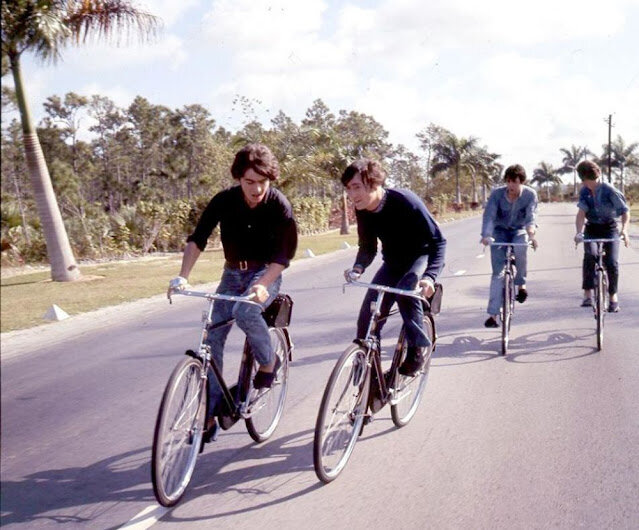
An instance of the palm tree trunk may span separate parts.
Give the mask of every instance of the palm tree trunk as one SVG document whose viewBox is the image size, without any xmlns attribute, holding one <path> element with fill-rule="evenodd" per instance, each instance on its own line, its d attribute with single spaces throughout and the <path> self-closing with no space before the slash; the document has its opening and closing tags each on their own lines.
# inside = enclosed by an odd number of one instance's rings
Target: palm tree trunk
<svg viewBox="0 0 639 530">
<path fill-rule="evenodd" d="M 459 205 L 461 204 L 461 197 L 459 179 L 459 165 L 457 164 L 456 163 L 455 170 L 456 193 L 456 204 Z"/>
<path fill-rule="evenodd" d="M 348 205 L 347 196 L 345 190 L 342 193 L 342 217 L 340 233 L 341 235 L 350 234 L 349 225 L 347 211 Z"/>
<path fill-rule="evenodd" d="M 30 178 L 34 193 L 34 197 L 41 222 L 47 248 L 47 252 L 51 268 L 51 276 L 54 281 L 70 281 L 79 279 L 81 275 L 71 249 L 69 241 L 61 215 L 44 156 L 36 133 L 33 125 L 23 86 L 19 56 L 10 54 L 10 59 L 15 87 L 16 97 L 21 118 L 26 161 Z"/>
</svg>

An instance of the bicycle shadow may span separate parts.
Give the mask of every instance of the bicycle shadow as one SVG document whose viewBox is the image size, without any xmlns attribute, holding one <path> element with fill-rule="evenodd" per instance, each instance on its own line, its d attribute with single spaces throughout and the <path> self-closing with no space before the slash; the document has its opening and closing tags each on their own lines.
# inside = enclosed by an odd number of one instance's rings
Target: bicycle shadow
<svg viewBox="0 0 639 530">
<path fill-rule="evenodd" d="M 188 490 L 178 506 L 182 506 L 204 495 L 212 495 L 217 496 L 233 492 L 241 494 L 250 505 L 235 509 L 223 510 L 203 516 L 182 516 L 175 513 L 175 507 L 161 518 L 166 522 L 199 522 L 248 513 L 295 499 L 322 487 L 322 483 L 318 481 L 309 486 L 281 496 L 276 496 L 276 491 L 290 481 L 291 474 L 305 473 L 313 469 L 312 456 L 313 430 L 309 429 L 273 439 L 258 445 L 251 442 L 242 447 L 233 449 L 231 459 L 228 451 L 211 451 L 207 456 L 206 451 L 198 458 L 196 470 Z"/>
<path fill-rule="evenodd" d="M 28 475 L 21 480 L 9 481 L 3 480 L 1 485 L 2 511 L 0 518 L 0 526 L 16 523 L 27 523 L 42 520 L 49 520 L 59 523 L 95 523 L 96 518 L 109 511 L 109 505 L 115 506 L 123 502 L 149 502 L 154 499 L 150 484 L 150 471 L 149 464 L 150 446 L 110 457 L 86 466 L 41 471 Z M 136 489 L 141 485 L 148 485 L 143 489 Z M 87 509 L 93 505 L 99 509 Z"/>
<path fill-rule="evenodd" d="M 505 358 L 508 362 L 521 362 L 530 363 L 553 362 L 573 360 L 597 353 L 596 347 L 578 344 L 578 342 L 591 339 L 593 335 L 592 329 L 588 328 L 576 329 L 573 334 L 558 330 L 545 331 L 532 333 L 511 339 L 509 343 L 509 351 Z M 501 358 L 501 337 L 480 338 L 476 336 L 468 335 L 454 336 L 452 342 L 440 342 L 449 339 L 451 335 L 439 339 L 433 358 L 433 368 L 476 363 Z M 567 352 L 567 348 L 571 350 L 589 350 L 573 354 Z M 438 362 L 442 359 L 450 359 L 451 362 Z"/>
</svg>

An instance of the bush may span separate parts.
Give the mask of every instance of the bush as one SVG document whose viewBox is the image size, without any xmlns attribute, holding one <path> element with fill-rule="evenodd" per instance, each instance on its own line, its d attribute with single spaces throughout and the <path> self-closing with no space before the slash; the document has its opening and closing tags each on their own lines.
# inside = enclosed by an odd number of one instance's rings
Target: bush
<svg viewBox="0 0 639 530">
<path fill-rule="evenodd" d="M 330 199 L 326 198 L 308 197 L 298 197 L 291 200 L 293 210 L 298 226 L 299 233 L 304 235 L 326 231 L 328 230 L 332 204 Z"/>
</svg>

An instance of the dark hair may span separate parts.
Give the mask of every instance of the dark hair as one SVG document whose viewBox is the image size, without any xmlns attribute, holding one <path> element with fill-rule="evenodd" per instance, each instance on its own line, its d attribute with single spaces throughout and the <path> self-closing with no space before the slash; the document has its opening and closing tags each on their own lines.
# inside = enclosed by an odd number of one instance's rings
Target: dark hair
<svg viewBox="0 0 639 530">
<path fill-rule="evenodd" d="M 510 166 L 505 170 L 504 177 L 504 181 L 515 180 L 519 180 L 523 184 L 526 180 L 527 176 L 524 168 L 519 164 L 515 164 Z"/>
<path fill-rule="evenodd" d="M 374 160 L 368 159 L 359 159 L 359 160 L 352 162 L 345 170 L 341 178 L 341 182 L 345 186 L 358 174 L 360 175 L 362 182 L 366 188 L 370 189 L 374 184 L 383 185 L 385 181 L 386 177 L 385 173 L 380 163 Z"/>
<path fill-rule="evenodd" d="M 588 160 L 584 160 L 577 165 L 576 169 L 579 176 L 581 180 L 596 180 L 600 177 L 601 173 L 600 167 L 594 162 Z"/>
<path fill-rule="evenodd" d="M 234 179 L 238 179 L 242 178 L 247 170 L 252 169 L 258 174 L 268 178 L 271 181 L 275 181 L 279 176 L 279 165 L 277 160 L 269 148 L 262 144 L 249 144 L 236 153 L 235 158 L 231 167 L 231 173 Z"/>
</svg>

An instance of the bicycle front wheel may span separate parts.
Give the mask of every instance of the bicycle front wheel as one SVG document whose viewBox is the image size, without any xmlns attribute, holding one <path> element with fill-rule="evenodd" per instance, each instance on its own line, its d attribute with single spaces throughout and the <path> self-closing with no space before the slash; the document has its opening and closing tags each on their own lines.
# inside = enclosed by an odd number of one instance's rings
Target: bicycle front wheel
<svg viewBox="0 0 639 530">
<path fill-rule="evenodd" d="M 176 367 L 170 377 L 161 402 L 156 423 L 152 451 L 152 481 L 155 496 L 160 504 L 167 507 L 175 505 L 183 495 L 190 481 L 195 466 L 201 443 L 206 412 L 206 379 L 203 375 L 202 363 L 198 359 L 185 358 Z"/>
<path fill-rule="evenodd" d="M 509 340 L 509 334 L 513 308 L 514 292 L 513 278 L 508 274 L 504 274 L 504 283 L 502 305 L 502 327 L 501 354 L 506 355 L 508 350 Z"/>
<path fill-rule="evenodd" d="M 399 429 L 410 422 L 417 410 L 427 383 L 429 371 L 435 339 L 433 322 L 428 315 L 424 315 L 423 321 L 425 330 L 430 340 L 431 344 L 424 352 L 425 362 L 421 370 L 414 376 L 410 377 L 404 376 L 396 372 L 395 376 L 394 391 L 393 397 L 391 401 L 391 415 L 394 423 Z M 405 358 L 407 348 L 406 341 L 404 334 L 402 333 L 403 338 L 401 346 L 402 352 L 400 363 Z"/>
<path fill-rule="evenodd" d="M 597 350 L 601 350 L 603 346 L 604 318 L 606 293 L 607 289 L 607 282 L 605 275 L 601 270 L 596 273 L 595 292 L 595 312 L 596 326 Z"/>
<path fill-rule="evenodd" d="M 248 433 L 254 441 L 259 443 L 269 438 L 276 429 L 282 414 L 286 397 L 288 380 L 289 357 L 288 342 L 282 330 L 275 328 L 270 328 L 271 342 L 273 350 L 280 360 L 281 366 L 271 388 L 258 390 L 251 388 L 248 397 L 248 416 L 245 421 Z M 254 360 L 249 384 L 251 384 L 260 365 Z"/>
<path fill-rule="evenodd" d="M 315 427 L 313 452 L 315 470 L 318 477 L 324 484 L 334 480 L 344 468 L 353 451 L 356 442 L 362 428 L 366 411 L 370 386 L 370 371 L 367 365 L 367 354 L 365 349 L 358 345 L 351 345 L 340 357 L 331 374 L 323 396 Z"/>
</svg>

